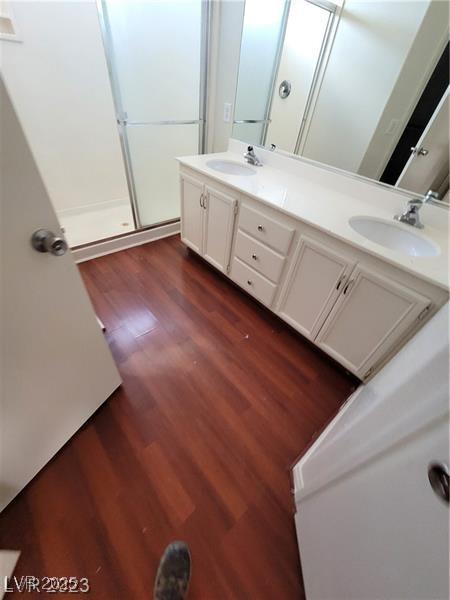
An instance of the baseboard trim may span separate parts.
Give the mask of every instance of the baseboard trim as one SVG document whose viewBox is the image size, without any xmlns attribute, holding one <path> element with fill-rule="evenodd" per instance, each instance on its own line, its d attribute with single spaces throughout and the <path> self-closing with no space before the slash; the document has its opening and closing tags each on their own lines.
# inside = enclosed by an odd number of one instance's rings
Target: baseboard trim
<svg viewBox="0 0 450 600">
<path fill-rule="evenodd" d="M 78 248 L 72 249 L 72 255 L 76 263 L 79 263 L 112 253 L 174 235 L 180 233 L 180 221 L 156 227 L 142 231 L 134 232 L 115 238 L 104 241 L 100 241 L 96 243 Z"/>
</svg>

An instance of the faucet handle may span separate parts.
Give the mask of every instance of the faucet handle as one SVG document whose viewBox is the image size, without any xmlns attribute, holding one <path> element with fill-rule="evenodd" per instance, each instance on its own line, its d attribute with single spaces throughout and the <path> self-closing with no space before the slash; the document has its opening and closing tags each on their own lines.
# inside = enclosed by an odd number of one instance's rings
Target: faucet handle
<svg viewBox="0 0 450 600">
<path fill-rule="evenodd" d="M 440 200 L 440 194 L 437 192 L 430 189 L 427 192 L 425 195 L 425 199 L 428 200 Z"/>
</svg>

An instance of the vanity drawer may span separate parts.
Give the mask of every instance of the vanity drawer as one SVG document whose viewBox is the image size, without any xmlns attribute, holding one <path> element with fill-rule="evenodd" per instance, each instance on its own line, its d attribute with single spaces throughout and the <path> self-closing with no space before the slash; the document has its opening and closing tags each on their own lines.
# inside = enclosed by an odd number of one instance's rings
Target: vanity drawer
<svg viewBox="0 0 450 600">
<path fill-rule="evenodd" d="M 261 275 L 237 258 L 234 257 L 230 277 L 243 288 L 259 300 L 265 305 L 270 306 L 273 300 L 277 286 L 266 279 Z"/>
<path fill-rule="evenodd" d="M 238 230 L 235 247 L 235 252 L 236 256 L 269 279 L 276 283 L 278 282 L 282 271 L 285 259 L 265 245 L 257 241 L 242 231 Z"/>
<path fill-rule="evenodd" d="M 274 220 L 260 212 L 253 209 L 242 203 L 240 210 L 239 219 L 239 228 L 250 234 L 252 236 L 273 248 L 285 256 L 288 251 L 295 230 L 283 224 Z"/>
</svg>

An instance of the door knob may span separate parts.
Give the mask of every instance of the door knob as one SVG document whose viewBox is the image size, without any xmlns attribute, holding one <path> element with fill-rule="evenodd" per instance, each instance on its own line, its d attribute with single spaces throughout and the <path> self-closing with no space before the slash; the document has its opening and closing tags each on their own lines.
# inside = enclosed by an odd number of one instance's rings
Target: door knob
<svg viewBox="0 0 450 600">
<path fill-rule="evenodd" d="M 63 237 L 59 237 L 49 230 L 43 229 L 38 229 L 33 234 L 31 238 L 31 244 L 36 251 L 44 253 L 48 252 L 54 255 L 59 256 L 64 255 L 68 248 L 67 243 Z"/>
<path fill-rule="evenodd" d="M 431 463 L 428 468 L 428 479 L 433 490 L 438 497 L 448 505 L 450 501 L 449 490 L 449 472 L 448 465 L 442 462 Z"/>
<path fill-rule="evenodd" d="M 418 155 L 424 156 L 428 155 L 429 151 L 425 148 L 423 147 L 417 148 L 419 147 L 411 147 L 411 153 L 415 155 L 417 154 Z"/>
</svg>

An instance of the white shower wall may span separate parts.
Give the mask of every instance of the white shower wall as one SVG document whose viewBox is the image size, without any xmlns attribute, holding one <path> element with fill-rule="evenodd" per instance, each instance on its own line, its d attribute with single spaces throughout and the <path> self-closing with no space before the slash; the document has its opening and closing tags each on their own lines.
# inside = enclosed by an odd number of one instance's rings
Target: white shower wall
<svg viewBox="0 0 450 600">
<path fill-rule="evenodd" d="M 1 72 L 13 101 L 54 206 L 62 221 L 87 209 L 106 210 L 129 203 L 128 192 L 109 81 L 95 1 L 84 0 L 79 2 L 10 2 L 23 42 L 19 43 L 0 41 Z"/>
</svg>

